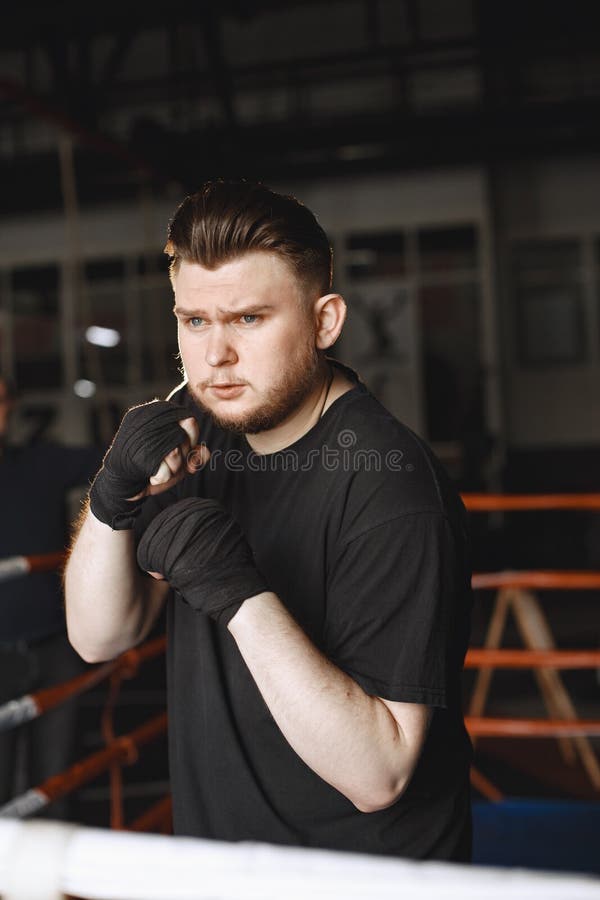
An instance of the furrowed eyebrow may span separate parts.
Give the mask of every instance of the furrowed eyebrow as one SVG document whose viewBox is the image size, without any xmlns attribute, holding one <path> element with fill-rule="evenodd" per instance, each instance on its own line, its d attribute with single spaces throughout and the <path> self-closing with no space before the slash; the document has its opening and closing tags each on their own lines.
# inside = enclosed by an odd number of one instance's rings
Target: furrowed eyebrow
<svg viewBox="0 0 600 900">
<path fill-rule="evenodd" d="M 237 316 L 246 315 L 253 315 L 274 309 L 271 304 L 261 304 L 259 305 L 250 305 L 241 307 L 238 309 L 227 309 L 219 308 L 218 313 L 226 316 L 231 315 Z M 206 312 L 200 309 L 186 309 L 182 307 L 175 306 L 172 311 L 177 315 L 184 317 L 191 317 L 206 318 Z"/>
</svg>

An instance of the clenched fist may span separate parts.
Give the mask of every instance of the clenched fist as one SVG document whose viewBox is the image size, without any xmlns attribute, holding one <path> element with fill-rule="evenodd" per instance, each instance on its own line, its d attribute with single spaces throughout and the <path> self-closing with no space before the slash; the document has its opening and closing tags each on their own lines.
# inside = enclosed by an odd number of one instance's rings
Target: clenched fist
<svg viewBox="0 0 600 900">
<path fill-rule="evenodd" d="M 138 563 L 145 571 L 162 574 L 193 608 L 210 616 L 223 625 L 227 625 L 245 599 L 268 590 L 263 576 L 258 572 L 249 546 L 238 524 L 220 504 L 211 499 L 187 498 L 169 506 L 154 518 L 144 533 L 137 550 Z"/>
<path fill-rule="evenodd" d="M 187 408 L 165 401 L 156 400 L 130 409 L 125 415 L 90 490 L 90 508 L 95 517 L 115 530 L 131 529 L 146 494 L 169 487 L 187 473 L 186 454 L 198 439 L 198 425 Z"/>
</svg>

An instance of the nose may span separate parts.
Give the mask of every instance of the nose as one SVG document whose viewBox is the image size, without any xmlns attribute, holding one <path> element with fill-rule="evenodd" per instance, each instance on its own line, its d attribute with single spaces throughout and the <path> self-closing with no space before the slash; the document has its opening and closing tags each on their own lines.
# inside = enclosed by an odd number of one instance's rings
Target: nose
<svg viewBox="0 0 600 900">
<path fill-rule="evenodd" d="M 232 342 L 230 333 L 226 323 L 214 323 L 211 327 L 206 349 L 206 361 L 210 366 L 215 367 L 234 364 L 238 361 L 238 357 Z"/>
</svg>

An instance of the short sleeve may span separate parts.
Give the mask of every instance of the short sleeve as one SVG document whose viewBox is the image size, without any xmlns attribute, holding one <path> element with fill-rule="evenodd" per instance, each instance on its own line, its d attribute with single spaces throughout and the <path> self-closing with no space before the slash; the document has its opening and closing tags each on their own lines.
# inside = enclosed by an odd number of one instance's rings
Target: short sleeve
<svg viewBox="0 0 600 900">
<path fill-rule="evenodd" d="M 327 653 L 332 660 L 359 683 L 367 693 L 388 699 L 443 707 L 447 706 L 447 677 L 449 661 L 456 651 L 452 646 L 452 623 L 457 595 L 463 587 L 458 576 L 453 534 L 445 517 L 442 513 L 422 512 L 401 516 L 370 529 L 342 548 L 329 575 L 326 626 Z"/>
</svg>

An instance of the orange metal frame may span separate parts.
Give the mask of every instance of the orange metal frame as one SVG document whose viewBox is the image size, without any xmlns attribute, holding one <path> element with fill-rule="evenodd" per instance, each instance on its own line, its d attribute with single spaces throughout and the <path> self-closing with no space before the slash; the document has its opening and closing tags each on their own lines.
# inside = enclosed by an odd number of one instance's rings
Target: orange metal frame
<svg viewBox="0 0 600 900">
<path fill-rule="evenodd" d="M 598 788 L 598 762 L 587 740 L 587 736 L 600 736 L 600 720 L 586 720 L 575 718 L 573 706 L 566 702 L 564 689 L 558 681 L 557 669 L 595 668 L 600 666 L 600 650 L 561 651 L 552 649 L 536 650 L 508 650 L 484 648 L 470 648 L 465 659 L 465 668 L 480 668 L 480 674 L 486 673 L 488 678 L 494 668 L 528 668 L 539 674 L 540 680 L 545 670 L 548 674 L 540 685 L 546 692 L 562 691 L 555 704 L 573 715 L 572 719 L 552 719 L 544 720 L 495 718 L 479 716 L 466 716 L 465 724 L 473 739 L 480 737 L 554 737 L 564 742 L 564 738 L 573 738 L 594 784 Z M 492 573 L 475 573 L 472 578 L 473 589 L 522 590 L 534 589 L 553 590 L 587 590 L 600 588 L 600 572 L 583 571 L 507 571 Z M 497 495 L 477 494 L 463 494 L 462 498 L 468 511 L 475 512 L 557 510 L 600 510 L 600 494 Z M 490 800 L 502 799 L 502 793 L 484 776 L 473 767 L 471 779 L 474 787 Z"/>
</svg>

